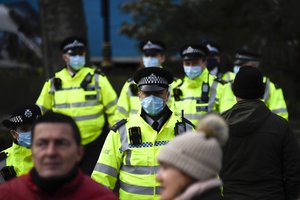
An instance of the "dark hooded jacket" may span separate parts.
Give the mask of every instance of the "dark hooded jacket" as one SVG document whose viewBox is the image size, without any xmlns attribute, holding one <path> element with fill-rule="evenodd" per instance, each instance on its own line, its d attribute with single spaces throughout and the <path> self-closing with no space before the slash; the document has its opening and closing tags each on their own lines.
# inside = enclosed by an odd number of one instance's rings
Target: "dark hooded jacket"
<svg viewBox="0 0 300 200">
<path fill-rule="evenodd" d="M 272 200 L 286 200 L 297 199 L 300 187 L 300 153 L 296 138 L 291 131 L 286 120 L 272 113 L 261 100 L 241 100 L 229 110 L 222 114 L 229 126 L 230 132 L 229 140 L 224 148 L 223 165 L 220 175 L 224 185 L 223 191 L 224 199 L 237 200 L 251 200 L 255 199 Z"/>
</svg>

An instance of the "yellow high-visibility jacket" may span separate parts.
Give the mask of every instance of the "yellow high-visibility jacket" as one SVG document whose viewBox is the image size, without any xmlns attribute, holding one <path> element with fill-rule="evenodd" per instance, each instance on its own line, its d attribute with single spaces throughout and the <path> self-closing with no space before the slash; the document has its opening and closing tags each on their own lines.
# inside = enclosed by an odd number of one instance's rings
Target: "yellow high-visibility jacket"
<svg viewBox="0 0 300 200">
<path fill-rule="evenodd" d="M 32 155 L 31 149 L 13 143 L 13 145 L 9 148 L 4 150 L 3 152 L 5 152 L 7 157 L 2 160 L 0 160 L 0 169 L 7 166 L 13 166 L 17 176 L 20 176 L 27 173 L 33 168 Z"/>
<path fill-rule="evenodd" d="M 131 78 L 127 80 L 123 86 L 118 100 L 116 114 L 116 120 L 118 121 L 122 119 L 126 119 L 132 115 L 134 115 L 138 113 L 141 108 L 141 105 L 140 100 L 138 96 L 138 89 L 137 85 L 132 78 Z M 173 110 L 174 106 L 174 99 L 172 91 L 172 87 L 173 88 L 180 84 L 183 81 L 180 79 L 175 79 L 171 85 L 170 86 L 170 96 L 167 104 L 170 109 Z"/>
<path fill-rule="evenodd" d="M 270 79 L 265 76 L 264 75 L 263 81 L 265 85 L 265 91 L 263 96 L 261 100 L 265 102 L 266 106 L 274 113 L 288 120 L 288 112 L 286 102 L 284 98 L 283 92 L 281 88 L 274 84 Z M 235 77 L 235 73 L 231 72 L 226 72 L 222 77 L 222 79 L 228 82 L 232 82 L 233 81 Z"/>
<path fill-rule="evenodd" d="M 81 69 L 72 77 L 66 68 L 56 73 L 54 77 L 48 80 L 44 85 L 40 95 L 36 103 L 42 110 L 44 112 L 48 110 L 68 115 L 74 118 L 80 130 L 82 139 L 82 144 L 84 145 L 89 143 L 96 139 L 101 134 L 105 121 L 105 114 L 110 125 L 113 125 L 114 121 L 114 113 L 116 109 L 117 97 L 116 93 L 105 75 L 95 72 L 95 69 L 85 67 Z"/>
<path fill-rule="evenodd" d="M 160 185 L 155 178 L 159 168 L 159 164 L 156 159 L 159 152 L 167 143 L 175 137 L 174 129 L 177 122 L 182 122 L 182 119 L 172 113 L 169 118 L 162 127 L 159 132 L 155 131 L 139 114 L 133 115 L 126 120 L 125 119 L 118 122 L 109 133 L 104 145 L 98 161 L 92 174 L 92 179 L 112 189 L 114 189 L 116 182 L 119 177 L 120 185 L 119 194 L 121 199 L 131 199 L 148 200 L 159 199 L 160 189 Z M 133 144 L 129 133 L 137 132 L 135 131 L 140 128 L 141 136 L 141 142 L 137 144 Z M 192 122 L 184 121 L 187 130 L 193 130 Z M 177 134 L 183 133 L 182 131 Z"/>
<path fill-rule="evenodd" d="M 195 125 L 197 125 L 198 121 L 201 116 L 210 112 L 217 112 L 221 113 L 231 108 L 236 102 L 236 100 L 231 89 L 230 85 L 219 79 L 214 76 L 210 75 L 208 70 L 204 69 L 200 76 L 192 80 L 187 77 L 184 77 L 182 84 L 178 85 L 174 90 L 175 102 L 175 111 L 177 115 L 181 115 L 182 109 L 184 112 L 184 116 L 188 119 Z"/>
</svg>

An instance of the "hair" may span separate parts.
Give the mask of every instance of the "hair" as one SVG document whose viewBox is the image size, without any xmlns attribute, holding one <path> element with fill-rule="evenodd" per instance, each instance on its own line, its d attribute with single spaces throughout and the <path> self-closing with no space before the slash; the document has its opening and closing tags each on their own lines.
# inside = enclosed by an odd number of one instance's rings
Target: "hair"
<svg viewBox="0 0 300 200">
<path fill-rule="evenodd" d="M 34 123 L 32 127 L 32 141 L 34 137 L 34 132 L 35 128 L 38 124 L 45 123 L 65 123 L 70 125 L 72 129 L 72 131 L 75 141 L 78 146 L 81 144 L 81 140 L 80 131 L 75 121 L 72 117 L 59 113 L 54 112 L 52 111 L 48 111 L 42 116 L 37 119 Z"/>
</svg>

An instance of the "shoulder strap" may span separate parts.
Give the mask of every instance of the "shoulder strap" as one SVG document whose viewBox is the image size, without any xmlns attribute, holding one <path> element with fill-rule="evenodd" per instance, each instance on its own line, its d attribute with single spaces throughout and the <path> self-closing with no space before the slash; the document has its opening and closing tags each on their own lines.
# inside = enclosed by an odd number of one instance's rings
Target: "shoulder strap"
<svg viewBox="0 0 300 200">
<path fill-rule="evenodd" d="M 209 84 L 204 82 L 203 81 L 202 87 L 202 91 L 201 98 L 202 102 L 203 102 L 207 103 L 209 99 L 209 95 L 208 95 L 210 88 Z"/>
<path fill-rule="evenodd" d="M 83 88 L 85 90 L 86 90 L 89 83 L 91 83 L 93 76 L 91 73 L 88 73 L 83 80 L 80 85 L 82 89 Z"/>
<path fill-rule="evenodd" d="M 127 120 L 128 119 L 123 119 L 119 121 L 110 129 L 115 132 L 119 129 L 119 128 L 125 124 L 126 124 Z"/>
<path fill-rule="evenodd" d="M 216 77 L 215 80 L 216 81 L 222 84 L 223 85 L 229 82 L 226 81 L 221 79 L 221 77 Z"/>
</svg>

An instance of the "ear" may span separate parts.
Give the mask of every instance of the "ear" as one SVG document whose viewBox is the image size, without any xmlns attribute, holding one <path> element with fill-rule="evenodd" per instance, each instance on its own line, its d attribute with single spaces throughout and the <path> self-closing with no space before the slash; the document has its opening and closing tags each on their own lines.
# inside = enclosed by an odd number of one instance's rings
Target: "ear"
<svg viewBox="0 0 300 200">
<path fill-rule="evenodd" d="M 62 57 L 62 58 L 66 63 L 68 60 L 68 55 L 67 54 L 63 54 Z"/>
<path fill-rule="evenodd" d="M 80 162 L 84 154 L 84 149 L 82 145 L 81 144 L 78 148 L 77 152 L 78 158 L 78 160 L 76 161 Z"/>
<path fill-rule="evenodd" d="M 10 130 L 10 133 L 15 140 L 19 139 L 18 138 L 18 133 L 14 130 Z"/>
<path fill-rule="evenodd" d="M 165 63 L 165 58 L 166 58 L 164 54 L 162 55 L 161 56 L 161 65 L 164 61 Z"/>
</svg>

